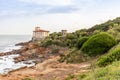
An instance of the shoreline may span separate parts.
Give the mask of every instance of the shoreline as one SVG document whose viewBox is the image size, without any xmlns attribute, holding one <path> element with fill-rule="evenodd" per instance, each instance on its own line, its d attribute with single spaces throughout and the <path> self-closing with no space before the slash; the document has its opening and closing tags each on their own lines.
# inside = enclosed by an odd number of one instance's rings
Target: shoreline
<svg viewBox="0 0 120 80">
<path fill-rule="evenodd" d="M 32 67 L 25 67 L 12 71 L 5 75 L 0 75 L 0 79 L 7 80 L 21 80 L 25 78 L 34 78 L 36 80 L 42 79 L 49 80 L 56 80 L 54 79 L 61 80 L 65 80 L 67 76 L 71 74 L 73 75 L 73 73 L 76 74 L 80 73 L 81 71 L 81 73 L 91 71 L 87 68 L 89 68 L 91 64 L 85 62 L 80 64 L 72 64 L 60 63 L 57 61 L 59 57 L 60 56 L 55 56 L 57 57 L 51 58 L 49 59 L 44 61 L 41 63 L 39 63 Z"/>
<path fill-rule="evenodd" d="M 6 65 L 6 66 L 7 67 L 4 66 L 2 70 L 1 68 L 0 75 L 3 75 L 8 74 L 8 73 L 21 68 L 24 67 L 28 67 L 36 65 L 35 64 L 35 62 L 30 60 L 16 62 L 15 59 L 17 57 L 22 56 L 19 54 L 23 51 L 20 49 L 23 49 L 21 48 L 25 46 L 23 44 L 26 44 L 30 42 L 25 42 L 23 43 L 23 41 L 21 45 L 21 43 L 15 44 L 15 46 L 22 46 L 18 49 L 14 49 L 11 51 L 5 52 L 1 52 L 0 55 L 0 59 L 1 65 L 7 64 Z M 9 66 L 7 66 L 7 65 L 11 65 Z"/>
<path fill-rule="evenodd" d="M 37 46 L 33 43 L 31 42 L 29 42 L 25 44 L 21 43 L 24 45 L 18 50 L 14 50 L 10 52 L 5 53 L 4 55 L 13 54 L 17 54 L 21 55 L 19 56 L 15 58 L 14 57 L 15 63 L 18 63 L 22 61 L 33 60 L 34 60 L 35 65 L 34 65 L 30 67 L 22 67 L 11 71 L 6 74 L 2 74 L 0 75 L 0 79 L 5 80 L 21 80 L 28 77 L 29 78 L 34 78 L 36 80 L 42 79 L 49 80 L 56 80 L 54 79 L 61 80 L 65 80 L 66 77 L 71 74 L 73 75 L 73 73 L 76 74 L 80 72 L 88 72 L 91 65 L 89 62 L 85 62 L 78 64 L 68 64 L 64 62 L 65 63 L 61 63 L 57 60 L 60 58 L 60 55 L 66 53 L 69 49 L 70 48 L 61 47 L 52 45 L 52 46 L 46 48 L 38 46 Z M 53 53 L 52 51 L 54 47 L 56 47 L 60 50 L 56 53 Z"/>
<path fill-rule="evenodd" d="M 51 52 L 48 48 L 39 47 L 34 44 L 33 42 L 29 41 L 27 42 L 22 42 L 14 45 L 17 46 L 21 46 L 21 48 L 16 50 L 13 50 L 8 52 L 4 52 L 0 53 L 0 57 L 7 56 L 16 55 L 20 55 L 13 58 L 14 59 L 14 63 L 16 64 L 21 62 L 27 65 L 26 66 L 28 65 L 26 64 L 30 64 L 34 63 L 34 65 L 32 66 L 34 66 L 39 63 L 41 63 L 48 59 L 55 54 L 47 54 Z M 13 71 L 17 71 L 15 70 L 22 68 L 21 66 L 20 68 L 14 69 L 11 70 L 6 73 L 3 73 L 3 75 Z M 31 63 L 28 61 L 33 60 Z"/>
</svg>

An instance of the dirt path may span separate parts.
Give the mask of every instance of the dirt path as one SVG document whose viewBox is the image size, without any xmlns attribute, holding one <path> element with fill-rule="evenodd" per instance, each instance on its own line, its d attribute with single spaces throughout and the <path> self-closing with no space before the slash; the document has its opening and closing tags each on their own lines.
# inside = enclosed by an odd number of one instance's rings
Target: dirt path
<svg viewBox="0 0 120 80">
<path fill-rule="evenodd" d="M 88 71 L 88 67 L 90 66 L 90 63 L 73 64 L 60 63 L 57 61 L 58 57 L 54 57 L 54 58 L 49 59 L 45 61 L 42 63 L 40 63 L 33 67 L 29 68 L 25 68 L 9 73 L 10 74 L 0 76 L 0 80 L 21 80 L 26 77 L 34 78 L 36 80 L 63 80 L 69 75 L 75 73 L 84 72 Z"/>
</svg>

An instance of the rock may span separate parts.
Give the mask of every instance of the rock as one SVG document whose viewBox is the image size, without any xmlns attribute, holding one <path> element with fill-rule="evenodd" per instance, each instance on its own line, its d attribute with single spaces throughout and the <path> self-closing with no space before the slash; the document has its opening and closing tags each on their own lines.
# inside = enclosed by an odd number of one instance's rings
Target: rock
<svg viewBox="0 0 120 80">
<path fill-rule="evenodd" d="M 31 64 L 33 62 L 26 61 L 23 63 L 27 64 Z"/>
<path fill-rule="evenodd" d="M 13 59 L 16 60 L 14 62 L 16 63 L 27 60 L 27 57 L 20 56 Z"/>
<path fill-rule="evenodd" d="M 32 50 L 30 49 L 35 49 L 37 46 L 33 43 L 29 43 L 28 46 L 29 49 Z"/>
<path fill-rule="evenodd" d="M 3 58 L 0 58 L 0 60 L 3 60 Z"/>
<path fill-rule="evenodd" d="M 30 41 L 26 42 L 22 42 L 14 45 L 17 46 L 24 46 L 29 44 L 30 43 L 32 42 Z"/>
</svg>

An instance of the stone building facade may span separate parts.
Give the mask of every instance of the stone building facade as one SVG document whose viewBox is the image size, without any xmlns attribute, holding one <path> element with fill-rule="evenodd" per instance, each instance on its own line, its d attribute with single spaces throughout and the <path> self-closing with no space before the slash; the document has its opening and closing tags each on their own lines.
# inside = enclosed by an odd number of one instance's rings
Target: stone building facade
<svg viewBox="0 0 120 80">
<path fill-rule="evenodd" d="M 61 30 L 62 35 L 64 38 L 67 34 L 67 30 Z"/>
<path fill-rule="evenodd" d="M 39 28 L 41 27 L 35 27 L 35 31 L 34 29 L 33 34 L 32 40 L 34 41 L 38 40 L 42 40 L 46 37 L 49 36 L 49 31 L 41 29 Z"/>
</svg>

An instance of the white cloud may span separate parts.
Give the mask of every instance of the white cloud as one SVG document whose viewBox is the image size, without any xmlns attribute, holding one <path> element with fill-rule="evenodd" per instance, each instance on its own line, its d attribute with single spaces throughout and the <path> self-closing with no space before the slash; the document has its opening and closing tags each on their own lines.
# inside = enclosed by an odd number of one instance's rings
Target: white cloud
<svg viewBox="0 0 120 80">
<path fill-rule="evenodd" d="M 15 11 L 5 10 L 0 12 L 0 17 L 5 16 L 15 16 L 24 15 L 28 13 L 25 11 L 20 10 L 22 11 Z"/>
<path fill-rule="evenodd" d="M 1 21 L 0 25 L 5 27 L 3 28 L 5 29 L 0 30 L 1 33 L 8 34 L 32 34 L 32 30 L 33 30 L 35 26 L 39 26 L 44 29 L 49 30 L 52 32 L 61 31 L 62 29 L 66 29 L 70 32 L 72 32 L 78 29 L 85 28 L 87 28 L 94 24 L 98 20 L 93 20 L 95 19 L 91 17 L 93 16 L 89 17 L 91 16 L 84 16 L 84 14 L 70 13 L 68 14 L 50 14 L 40 15 L 25 17 L 17 17 L 9 19 L 3 20 Z M 6 30 L 5 32 L 6 28 L 12 28 L 12 30 L 11 31 L 7 30 L 7 33 Z M 7 21 L 7 25 L 6 23 Z"/>
<path fill-rule="evenodd" d="M 116 5 L 110 5 L 113 3 L 105 4 L 105 2 L 102 6 L 102 3 L 99 7 L 99 3 L 95 2 L 100 0 L 63 0 L 18 0 L 27 4 L 24 5 L 28 4 L 32 4 L 32 6 L 28 9 L 26 9 L 30 6 L 23 8 L 25 9 L 20 9 L 20 10 L 16 8 L 15 10 L 8 10 L 0 11 L 0 25 L 1 27 L 0 32 L 1 32 L 0 34 L 32 34 L 32 30 L 33 30 L 35 26 L 39 26 L 44 29 L 49 30 L 52 32 L 55 31 L 59 31 L 62 29 L 67 29 L 67 30 L 72 32 L 72 31 L 83 28 L 88 28 L 94 25 L 108 20 L 108 19 L 112 19 L 118 16 L 120 16 L 120 10 L 118 9 L 119 5 L 117 5 L 114 3 Z M 80 7 L 80 10 L 68 13 L 64 13 L 60 11 L 69 11 L 69 7 L 71 11 L 71 9 L 70 7 L 74 8 L 75 7 L 76 9 L 76 5 L 79 9 Z M 52 12 L 56 12 L 58 13 L 47 13 L 50 8 Z M 47 7 L 45 6 L 45 8 L 40 6 L 44 5 L 42 6 L 47 5 Z M 35 5 L 41 5 L 39 6 L 33 6 Z M 8 17 L 11 15 L 13 15 L 12 17 Z M 72 4 L 72 1 L 76 1 L 74 2 Z M 20 5 L 22 6 L 21 2 Z M 51 8 L 55 8 L 53 9 L 51 9 Z M 7 17 L 5 18 L 4 18 L 5 16 Z M 92 3 L 90 2 L 93 1 Z M 8 29 L 10 28 L 11 30 Z M 25 17 L 24 15 L 25 13 Z M 9 15 L 7 16 L 5 15 Z M 14 16 L 15 14 L 15 18 Z M 58 9 L 58 12 L 57 11 Z M 46 13 L 48 14 L 45 14 Z"/>
<path fill-rule="evenodd" d="M 71 5 L 72 3 L 72 1 L 70 0 L 18 0 L 20 1 L 28 3 L 32 3 L 46 5 L 50 5 L 54 6 L 59 5 L 57 6 L 62 5 Z"/>
</svg>

